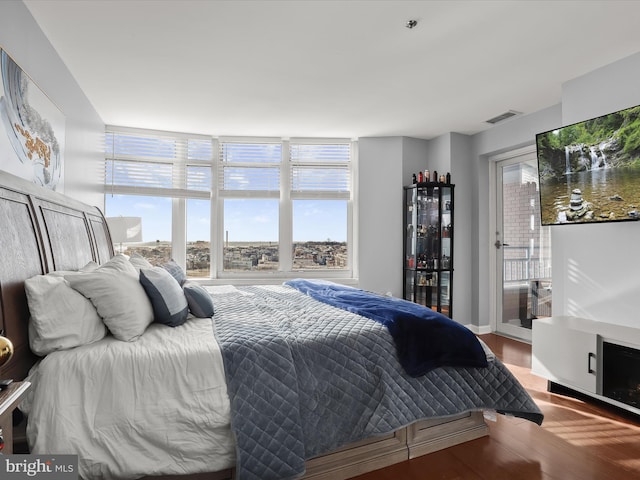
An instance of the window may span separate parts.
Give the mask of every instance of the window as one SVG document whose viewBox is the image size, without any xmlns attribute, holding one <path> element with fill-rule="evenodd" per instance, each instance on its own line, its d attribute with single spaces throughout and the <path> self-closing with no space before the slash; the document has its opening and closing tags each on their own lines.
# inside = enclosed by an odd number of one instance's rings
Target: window
<svg viewBox="0 0 640 480">
<path fill-rule="evenodd" d="M 186 211 L 186 226 L 187 230 L 186 241 L 186 272 L 188 277 L 208 278 L 210 276 L 211 258 L 211 245 L 210 241 L 211 223 L 211 204 L 210 200 L 188 199 Z"/>
<path fill-rule="evenodd" d="M 344 269 L 348 268 L 347 235 L 348 201 L 344 200 L 293 200 L 293 271 Z"/>
<path fill-rule="evenodd" d="M 352 142 L 313 139 L 309 140 L 256 140 L 252 142 L 241 139 L 221 141 L 219 148 L 219 195 L 223 203 L 224 231 L 223 264 L 219 274 L 248 271 L 305 273 L 340 272 L 346 276 L 350 275 L 351 264 L 349 251 L 351 196 Z"/>
<path fill-rule="evenodd" d="M 291 175 L 291 194 L 293 206 L 293 271 L 343 270 L 350 268 L 348 251 L 349 223 L 349 206 L 351 187 L 351 148 L 350 144 L 296 143 L 292 142 L 290 147 Z"/>
<path fill-rule="evenodd" d="M 224 243 L 222 271 L 228 272 L 259 271 L 278 271 L 280 267 L 279 262 L 279 216 L 280 176 L 282 156 L 282 146 L 280 142 L 240 142 L 221 142 L 219 149 L 219 180 L 220 194 L 223 204 Z"/>
<path fill-rule="evenodd" d="M 146 257 L 152 264 L 160 264 L 172 258 L 193 269 L 190 275 L 202 275 L 202 270 L 206 270 L 205 276 L 209 276 L 209 266 L 204 267 L 202 262 L 209 261 L 210 255 L 202 255 L 202 243 L 186 246 L 188 236 L 188 242 L 205 242 L 208 250 L 210 233 L 202 234 L 202 227 L 196 230 L 195 226 L 202 220 L 202 212 L 205 208 L 208 216 L 210 212 L 212 165 L 212 139 L 207 137 L 132 129 L 108 127 L 106 132 L 105 179 L 105 216 L 138 216 L 142 218 L 142 242 L 128 246 L 128 253 L 135 251 Z M 188 220 L 188 233 L 178 227 L 185 224 L 185 216 Z M 192 207 L 187 215 L 187 203 Z"/>
<path fill-rule="evenodd" d="M 223 270 L 232 272 L 247 271 L 279 271 L 279 245 L 278 241 L 279 221 L 279 207 L 277 199 L 224 199 L 224 229 L 225 233 Z"/>
<path fill-rule="evenodd" d="M 138 252 L 154 265 L 161 265 L 172 258 L 172 238 L 171 234 L 172 202 L 171 198 L 133 195 L 107 194 L 105 200 L 105 208 L 106 216 L 142 217 L 142 242 L 116 245 L 115 251 L 130 255 Z"/>
<path fill-rule="evenodd" d="M 233 138 L 216 140 L 211 137 L 109 127 L 107 133 L 105 172 L 106 215 L 142 216 L 143 242 L 129 247 L 158 262 L 170 258 L 185 266 L 189 277 L 210 278 L 317 276 L 351 277 L 352 273 L 353 203 L 352 198 L 353 142 L 342 139 L 307 139 Z M 149 209 L 139 208 L 146 203 Z"/>
</svg>

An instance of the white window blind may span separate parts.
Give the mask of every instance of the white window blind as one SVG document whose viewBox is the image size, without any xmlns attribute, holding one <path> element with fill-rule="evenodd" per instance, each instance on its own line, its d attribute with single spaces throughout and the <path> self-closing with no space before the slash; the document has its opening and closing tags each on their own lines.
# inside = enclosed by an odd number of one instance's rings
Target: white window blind
<svg viewBox="0 0 640 480">
<path fill-rule="evenodd" d="M 213 155 L 211 138 L 160 132 L 140 131 L 133 129 L 125 129 L 107 128 L 105 151 L 105 193 L 194 198 L 211 198 L 211 164 Z"/>
<path fill-rule="evenodd" d="M 234 196 L 233 193 L 249 196 L 254 195 L 269 197 L 278 197 L 280 188 L 280 169 L 282 158 L 282 143 L 270 143 L 230 142 L 220 141 L 219 146 L 219 189 L 222 196 Z"/>
<path fill-rule="evenodd" d="M 332 198 L 349 198 L 351 187 L 351 147 L 350 143 L 325 144 L 321 143 L 296 143 L 292 141 L 290 145 L 291 185 L 292 198 L 306 198 L 310 196 L 326 196 Z"/>
</svg>

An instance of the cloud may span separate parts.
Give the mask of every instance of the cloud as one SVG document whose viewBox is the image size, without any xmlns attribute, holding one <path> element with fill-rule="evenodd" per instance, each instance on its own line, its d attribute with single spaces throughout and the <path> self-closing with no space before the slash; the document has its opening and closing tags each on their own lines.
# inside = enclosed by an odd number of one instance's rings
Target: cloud
<svg viewBox="0 0 640 480">
<path fill-rule="evenodd" d="M 254 217 L 253 216 L 253 221 L 259 223 L 266 224 L 271 222 L 271 220 L 269 216 L 265 215 L 259 215 Z"/>
<path fill-rule="evenodd" d="M 151 210 L 155 210 L 157 207 L 157 205 L 152 203 L 146 202 L 138 202 L 133 205 L 134 210 L 135 209 Z"/>
</svg>

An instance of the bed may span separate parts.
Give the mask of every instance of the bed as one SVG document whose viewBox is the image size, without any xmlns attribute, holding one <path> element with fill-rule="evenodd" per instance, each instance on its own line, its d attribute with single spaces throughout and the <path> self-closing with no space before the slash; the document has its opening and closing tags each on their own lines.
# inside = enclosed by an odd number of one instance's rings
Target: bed
<svg viewBox="0 0 640 480">
<path fill-rule="evenodd" d="M 90 276 L 117 266 L 128 269 L 127 261 L 114 254 L 106 221 L 98 209 L 0 172 L 0 243 L 3 254 L 0 268 L 1 328 L 14 344 L 15 356 L 0 372 L 1 376 L 32 381 L 31 393 L 21 407 L 28 415 L 29 444 L 34 453 L 78 453 L 80 470 L 84 478 L 138 478 L 283 479 L 287 478 L 344 479 L 488 434 L 482 412 L 492 410 L 542 423 L 542 414 L 531 398 L 499 360 L 479 342 L 484 366 L 428 365 L 424 371 L 409 371 L 397 343 L 400 327 L 385 318 L 370 318 L 369 313 L 385 311 L 390 300 L 354 289 L 305 282 L 273 285 L 205 287 L 215 309 L 213 317 L 193 317 L 176 327 L 151 322 L 133 342 L 118 339 L 115 331 L 87 344 L 35 355 L 29 345 L 30 313 L 24 284 L 34 278 L 63 275 L 67 283 L 87 284 L 87 272 L 75 273 L 92 264 Z M 319 298 L 316 287 L 340 298 L 365 294 L 363 311 Z M 417 361 L 409 350 L 408 363 L 425 367 L 423 359 Z M 386 302 L 366 309 L 374 301 Z"/>
</svg>

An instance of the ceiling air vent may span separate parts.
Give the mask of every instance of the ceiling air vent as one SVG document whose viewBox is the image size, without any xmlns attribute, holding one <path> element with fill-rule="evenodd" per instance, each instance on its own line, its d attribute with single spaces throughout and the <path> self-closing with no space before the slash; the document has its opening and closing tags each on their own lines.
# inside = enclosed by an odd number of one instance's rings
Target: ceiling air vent
<svg viewBox="0 0 640 480">
<path fill-rule="evenodd" d="M 507 119 L 521 114 L 522 113 L 517 111 L 511 110 L 508 111 L 499 115 L 488 120 L 486 120 L 487 123 L 494 124 L 501 122 Z"/>
</svg>

